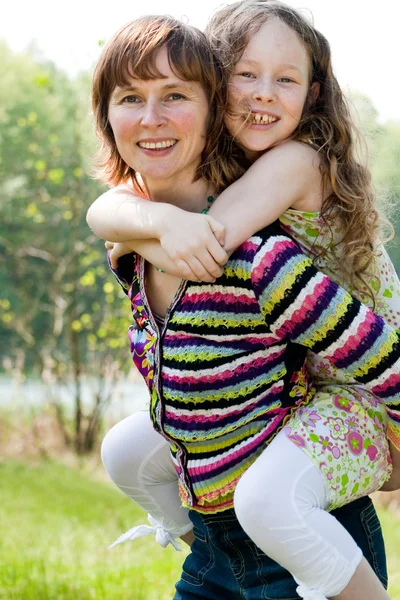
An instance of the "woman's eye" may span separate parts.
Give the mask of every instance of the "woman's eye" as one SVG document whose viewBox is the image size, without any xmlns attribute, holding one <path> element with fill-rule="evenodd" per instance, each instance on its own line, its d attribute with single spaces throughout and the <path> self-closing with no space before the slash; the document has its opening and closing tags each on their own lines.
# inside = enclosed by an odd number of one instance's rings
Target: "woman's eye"
<svg viewBox="0 0 400 600">
<path fill-rule="evenodd" d="M 178 93 L 173 93 L 168 96 L 168 99 L 173 101 L 182 100 L 184 99 L 184 96 L 182 94 Z"/>
<path fill-rule="evenodd" d="M 125 97 L 124 97 L 122 101 L 124 103 L 135 103 L 139 102 L 139 100 L 138 96 L 134 95 L 129 95 Z"/>
</svg>

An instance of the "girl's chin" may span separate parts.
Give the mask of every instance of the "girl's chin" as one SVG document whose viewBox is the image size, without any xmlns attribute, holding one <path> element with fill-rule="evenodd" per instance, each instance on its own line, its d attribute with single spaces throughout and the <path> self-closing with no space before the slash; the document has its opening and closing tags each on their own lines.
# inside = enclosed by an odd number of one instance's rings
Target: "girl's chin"
<svg viewBox="0 0 400 600">
<path fill-rule="evenodd" d="M 262 147 L 261 149 L 259 145 L 244 144 L 239 142 L 238 143 L 238 144 L 244 152 L 247 159 L 253 161 L 260 157 L 266 150 L 267 149 Z"/>
</svg>

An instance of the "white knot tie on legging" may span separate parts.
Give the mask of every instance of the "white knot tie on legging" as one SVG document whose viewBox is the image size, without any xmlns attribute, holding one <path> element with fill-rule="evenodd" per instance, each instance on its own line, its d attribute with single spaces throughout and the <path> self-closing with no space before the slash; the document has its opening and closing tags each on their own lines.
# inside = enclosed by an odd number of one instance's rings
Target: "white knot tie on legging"
<svg viewBox="0 0 400 600">
<path fill-rule="evenodd" d="M 170 544 L 178 551 L 182 551 L 180 545 L 176 538 L 150 515 L 148 515 L 148 519 L 151 525 L 152 526 L 140 525 L 132 528 L 123 534 L 112 544 L 108 547 L 111 548 L 127 541 L 132 541 L 137 538 L 154 534 L 156 539 L 156 542 L 165 548 Z"/>
<path fill-rule="evenodd" d="M 318 590 L 312 590 L 307 588 L 303 586 L 298 586 L 296 590 L 297 594 L 304 600 L 328 600 L 325 595 L 321 594 Z"/>
</svg>

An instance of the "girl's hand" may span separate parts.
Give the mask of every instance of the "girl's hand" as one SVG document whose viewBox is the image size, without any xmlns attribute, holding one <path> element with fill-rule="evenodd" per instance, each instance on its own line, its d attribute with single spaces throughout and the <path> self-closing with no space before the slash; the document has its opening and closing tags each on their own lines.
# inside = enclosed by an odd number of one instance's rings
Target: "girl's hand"
<svg viewBox="0 0 400 600">
<path fill-rule="evenodd" d="M 176 266 L 181 276 L 186 279 L 193 280 L 194 276 L 199 281 L 213 281 L 222 275 L 223 268 L 229 257 L 223 247 L 225 235 L 225 227 L 208 215 L 187 212 L 180 210 L 173 213 L 172 217 L 164 221 L 159 237 L 160 243 L 163 249 Z"/>
<path fill-rule="evenodd" d="M 109 252 L 110 262 L 113 269 L 118 269 L 118 261 L 121 256 L 132 253 L 132 248 L 123 242 L 119 243 L 115 243 L 107 241 L 105 243 L 106 248 Z"/>
</svg>

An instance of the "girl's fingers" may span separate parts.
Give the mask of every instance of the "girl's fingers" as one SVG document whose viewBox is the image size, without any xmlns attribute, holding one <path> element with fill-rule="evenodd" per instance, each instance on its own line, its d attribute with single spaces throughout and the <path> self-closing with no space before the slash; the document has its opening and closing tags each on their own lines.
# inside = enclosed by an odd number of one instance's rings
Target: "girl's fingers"
<svg viewBox="0 0 400 600">
<path fill-rule="evenodd" d="M 213 261 L 214 261 L 220 266 L 225 265 L 229 258 L 227 252 L 223 249 L 215 237 L 207 244 L 207 249 Z"/>
<path fill-rule="evenodd" d="M 210 276 L 214 280 L 221 276 L 223 272 L 223 267 L 219 264 L 215 260 L 211 253 L 206 248 L 199 253 L 195 257 L 202 267 L 204 272 Z M 191 263 L 191 267 L 199 277 L 200 275 L 197 269 L 194 269 L 196 265 Z M 212 281 L 209 279 L 204 279 L 203 277 L 203 281 Z"/>
<path fill-rule="evenodd" d="M 206 218 L 213 233 L 218 242 L 221 246 L 223 246 L 225 242 L 225 226 L 224 226 L 219 222 L 209 215 L 206 215 Z"/>
<path fill-rule="evenodd" d="M 184 279 L 189 280 L 187 281 L 199 282 L 201 281 L 195 274 L 192 270 L 187 262 L 182 259 L 180 259 L 176 261 L 176 266 L 179 270 L 180 272 L 180 276 Z"/>
</svg>

